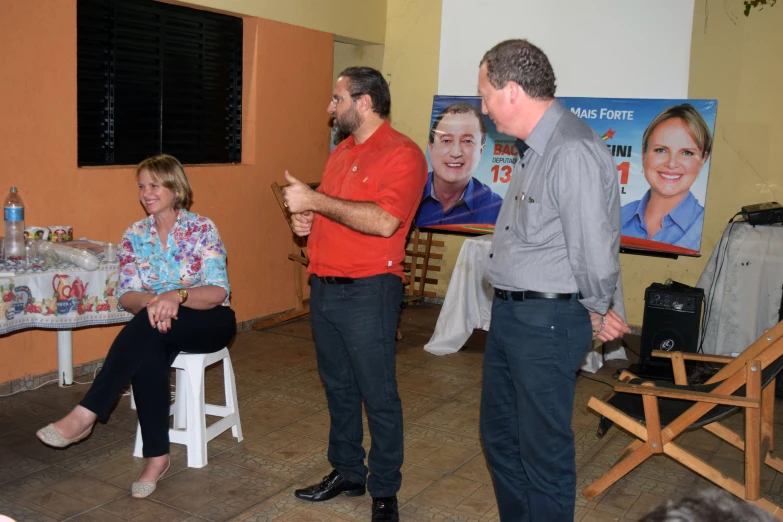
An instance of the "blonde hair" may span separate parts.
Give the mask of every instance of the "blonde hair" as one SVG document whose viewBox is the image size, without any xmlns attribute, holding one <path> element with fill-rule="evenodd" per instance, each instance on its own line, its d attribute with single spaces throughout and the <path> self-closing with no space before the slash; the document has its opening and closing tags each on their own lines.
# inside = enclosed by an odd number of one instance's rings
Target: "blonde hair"
<svg viewBox="0 0 783 522">
<path fill-rule="evenodd" d="M 699 112 L 691 105 L 686 103 L 667 108 L 655 117 L 644 132 L 642 142 L 642 153 L 646 153 L 649 139 L 655 128 L 660 124 L 670 119 L 680 119 L 684 123 L 693 139 L 701 151 L 703 159 L 710 155 L 713 143 L 713 138 L 706 122 Z"/>
<path fill-rule="evenodd" d="M 184 208 L 188 210 L 192 202 L 192 189 L 183 167 L 179 161 L 171 155 L 161 154 L 143 160 L 137 167 L 136 172 L 137 179 L 142 171 L 146 171 L 154 181 L 158 183 L 162 186 L 174 192 L 175 198 L 173 205 L 175 211 Z"/>
</svg>

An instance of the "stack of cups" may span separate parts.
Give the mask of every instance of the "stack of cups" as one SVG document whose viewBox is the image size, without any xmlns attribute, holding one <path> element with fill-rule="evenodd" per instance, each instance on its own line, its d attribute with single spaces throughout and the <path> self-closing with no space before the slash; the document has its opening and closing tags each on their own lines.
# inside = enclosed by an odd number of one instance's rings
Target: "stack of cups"
<svg viewBox="0 0 783 522">
<path fill-rule="evenodd" d="M 40 242 L 37 245 L 37 254 L 44 254 L 48 251 L 53 251 L 60 259 L 64 261 L 88 270 L 95 270 L 99 264 L 99 259 L 91 253 L 83 250 L 79 250 L 71 247 L 51 242 Z"/>
</svg>

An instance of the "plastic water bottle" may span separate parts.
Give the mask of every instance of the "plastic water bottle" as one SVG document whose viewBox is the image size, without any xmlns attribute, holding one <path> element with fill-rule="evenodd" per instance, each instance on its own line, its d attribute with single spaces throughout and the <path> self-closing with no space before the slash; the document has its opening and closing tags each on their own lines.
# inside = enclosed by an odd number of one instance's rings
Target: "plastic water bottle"
<svg viewBox="0 0 783 522">
<path fill-rule="evenodd" d="M 19 261 L 23 259 L 25 255 L 24 224 L 24 206 L 23 201 L 17 191 L 17 187 L 11 187 L 10 191 L 4 202 L 4 225 L 3 256 L 5 261 Z"/>
</svg>

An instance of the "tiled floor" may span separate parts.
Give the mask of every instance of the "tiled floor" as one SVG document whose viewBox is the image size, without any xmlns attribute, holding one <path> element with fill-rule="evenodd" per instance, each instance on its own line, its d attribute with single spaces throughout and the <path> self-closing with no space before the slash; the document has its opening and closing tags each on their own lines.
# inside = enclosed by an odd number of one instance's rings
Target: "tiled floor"
<svg viewBox="0 0 783 522">
<path fill-rule="evenodd" d="M 310 504 L 294 499 L 293 489 L 318 481 L 331 470 L 325 456 L 329 423 L 323 388 L 318 377 L 309 323 L 305 319 L 262 332 L 240 333 L 230 351 L 237 380 L 244 441 L 238 444 L 228 431 L 209 444 L 209 464 L 201 469 L 187 468 L 183 447 L 172 444 L 173 466 L 151 498 L 140 500 L 129 497 L 129 488 L 144 463 L 132 457 L 136 418 L 124 396 L 107 425 L 99 424 L 90 438 L 65 450 L 48 449 L 35 438 L 34 431 L 70 410 L 87 389 L 82 385 L 65 389 L 52 386 L 0 399 L 0 512 L 19 521 L 80 520 L 86 521 L 221 520 L 273 521 L 369 521 L 371 497 L 339 497 L 326 503 Z M 425 304 L 404 309 L 401 329 L 405 337 L 398 345 L 397 372 L 405 419 L 405 460 L 402 489 L 399 493 L 402 521 L 498 521 L 490 477 L 477 435 L 482 361 L 481 335 L 475 336 L 460 353 L 439 358 L 421 350 L 433 330 L 439 307 Z M 578 493 L 576 521 L 633 521 L 672 494 L 710 484 L 662 455 L 647 462 L 590 503 Z M 609 469 L 631 437 L 614 428 L 600 440 L 595 435 L 597 416 L 585 408 L 590 395 L 607 395 L 609 386 L 579 377 L 573 421 L 576 442 L 579 491 Z M 741 454 L 707 433 L 685 435 L 680 442 L 701 457 L 720 466 L 727 475 L 742 478 Z M 761 482 L 764 495 L 779 503 L 783 500 L 783 476 L 767 468 Z M 219 365 L 207 370 L 207 395 L 214 403 L 222 399 L 222 377 Z M 592 377 L 611 383 L 615 370 L 628 364 L 624 361 L 613 361 Z M 735 429 L 742 426 L 741 416 L 728 421 Z"/>
</svg>

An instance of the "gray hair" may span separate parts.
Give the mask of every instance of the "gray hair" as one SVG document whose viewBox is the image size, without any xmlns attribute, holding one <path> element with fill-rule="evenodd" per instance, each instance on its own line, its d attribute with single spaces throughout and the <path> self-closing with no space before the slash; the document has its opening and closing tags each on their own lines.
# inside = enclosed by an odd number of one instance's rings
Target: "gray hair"
<svg viewBox="0 0 783 522">
<path fill-rule="evenodd" d="M 530 98 L 541 100 L 548 100 L 554 97 L 556 88 L 554 71 L 547 57 L 542 50 L 526 40 L 515 39 L 501 42 L 485 53 L 479 65 L 486 65 L 487 69 L 488 79 L 495 89 L 501 89 L 510 81 L 517 83 Z"/>
<path fill-rule="evenodd" d="M 777 520 L 773 516 L 757 507 L 721 489 L 709 488 L 683 495 L 677 495 L 672 497 L 639 520 L 639 522 L 773 522 Z"/>
</svg>

